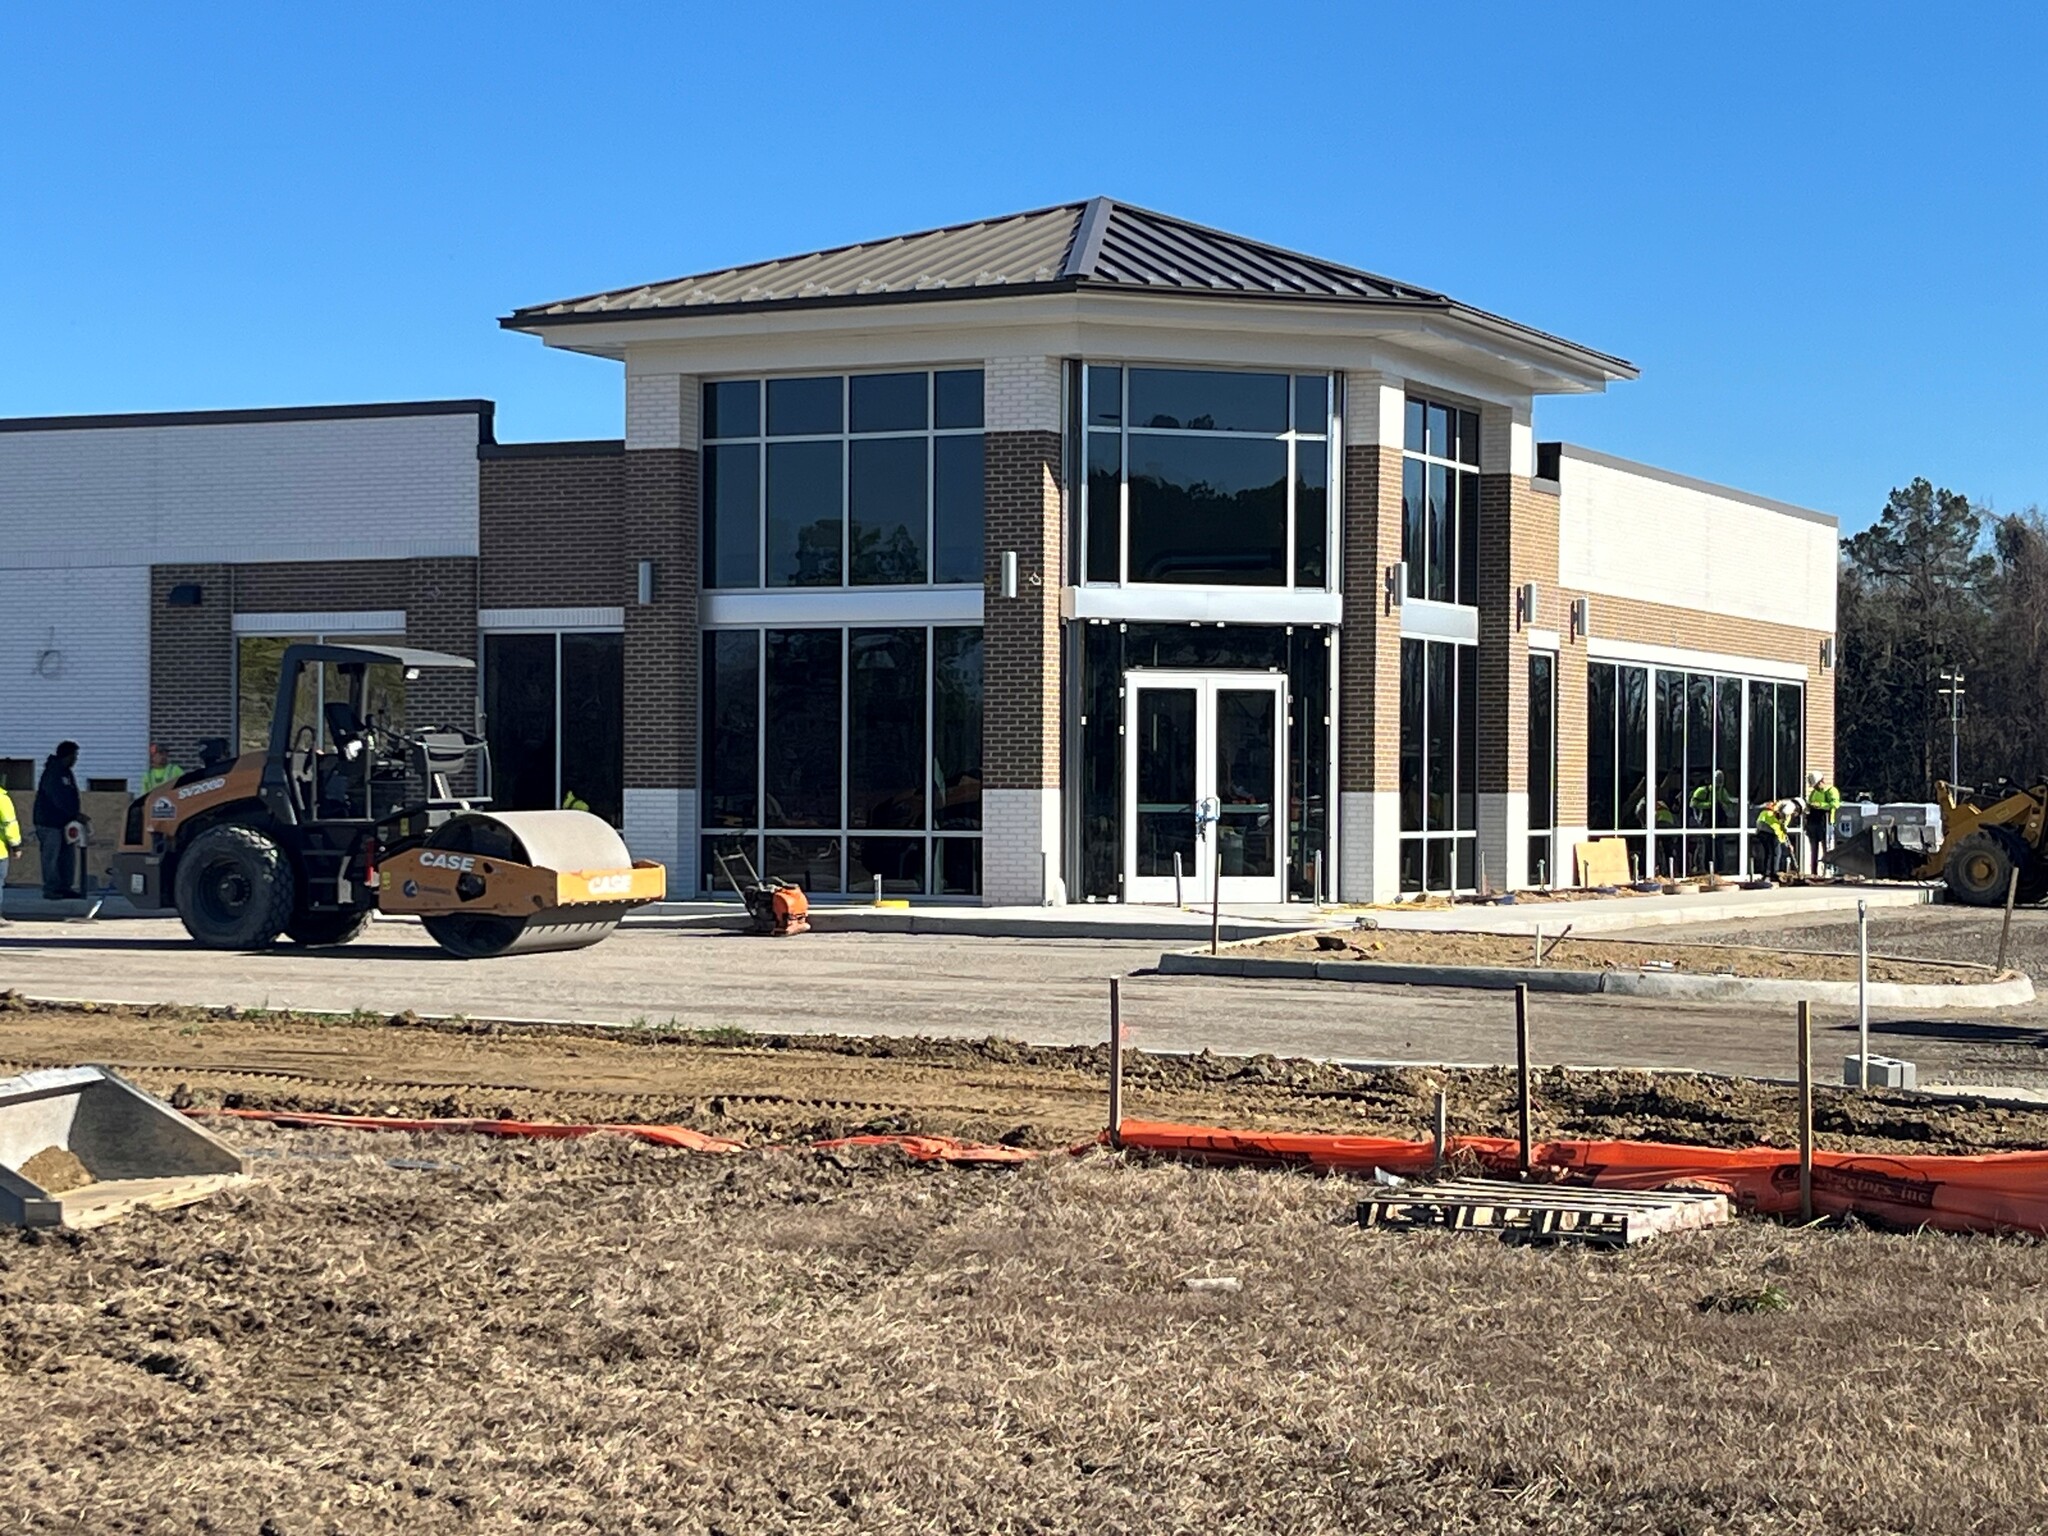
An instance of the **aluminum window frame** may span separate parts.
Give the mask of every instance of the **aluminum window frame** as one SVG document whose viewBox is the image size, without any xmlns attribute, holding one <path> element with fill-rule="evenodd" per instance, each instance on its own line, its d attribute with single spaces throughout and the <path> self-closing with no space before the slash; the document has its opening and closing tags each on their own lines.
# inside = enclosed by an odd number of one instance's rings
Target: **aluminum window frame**
<svg viewBox="0 0 2048 1536">
<path fill-rule="evenodd" d="M 1400 894 L 1465 894 L 1477 890 L 1478 838 L 1477 738 L 1478 678 L 1469 699 L 1460 677 L 1463 655 L 1479 653 L 1476 643 L 1432 637 L 1402 636 L 1399 644 L 1423 647 L 1418 721 L 1422 828 L 1412 830 L 1398 825 L 1400 728 L 1397 723 L 1397 838 L 1396 879 Z M 1440 647 L 1447 651 L 1452 705 L 1450 725 L 1444 734 L 1449 749 L 1443 771 L 1450 784 L 1445 796 L 1453 825 L 1448 828 L 1429 828 L 1429 786 L 1435 781 L 1430 754 L 1429 648 Z M 1469 710 L 1474 716 L 1472 826 L 1457 826 L 1465 716 Z M 1428 875 L 1429 845 L 1438 842 L 1449 844 L 1450 880 L 1446 887 L 1431 886 Z M 1401 883 L 1400 854 L 1411 843 L 1421 848 L 1422 871 L 1419 885 L 1411 887 Z M 1474 878 L 1470 884 L 1459 881 L 1460 845 L 1471 847 Z"/>
<path fill-rule="evenodd" d="M 1077 358 L 1078 386 L 1076 474 L 1079 508 L 1074 585 L 1105 590 L 1189 588 L 1259 592 L 1331 592 L 1338 589 L 1339 414 L 1342 406 L 1338 376 L 1333 370 L 1275 365 L 1190 365 L 1101 357 Z M 1132 581 L 1130 574 L 1130 385 L 1132 368 L 1224 375 L 1278 376 L 1287 381 L 1288 427 L 1279 434 L 1215 429 L 1142 427 L 1141 435 L 1249 441 L 1283 441 L 1286 445 L 1287 523 L 1284 560 L 1286 581 L 1275 584 Z M 1118 569 L 1115 581 L 1096 579 L 1088 570 L 1089 533 L 1092 514 L 1088 447 L 1091 436 L 1115 433 L 1119 444 Z M 1299 444 L 1321 442 L 1324 449 L 1324 577 L 1321 585 L 1305 586 L 1296 583 Z M 1118 424 L 1112 428 L 1090 422 L 1090 373 L 1099 367 L 1119 370 Z M 1317 435 L 1295 426 L 1297 380 L 1320 377 L 1325 383 L 1324 431 Z"/>
<path fill-rule="evenodd" d="M 475 716 L 481 736 L 489 740 L 489 717 L 487 707 L 490 640 L 498 636 L 523 635 L 547 635 L 553 638 L 554 755 L 552 808 L 560 808 L 564 792 L 562 784 L 563 636 L 573 634 L 624 634 L 623 624 L 595 623 L 562 625 L 505 625 L 479 629 L 477 649 Z"/>
<path fill-rule="evenodd" d="M 704 393 L 716 384 L 755 383 L 760 387 L 755 434 L 699 437 L 699 451 L 752 444 L 756 446 L 755 583 L 750 586 L 713 585 L 699 558 L 701 590 L 707 593 L 798 593 L 834 591 L 921 591 L 935 588 L 981 590 L 984 581 L 944 582 L 929 579 L 936 566 L 937 439 L 944 437 L 987 437 L 986 364 L 976 363 L 955 366 L 927 365 L 880 366 L 843 371 L 781 370 L 770 372 L 704 376 L 698 381 L 700 418 Z M 925 553 L 927 580 L 915 583 L 857 583 L 852 580 L 851 515 L 851 446 L 854 441 L 912 440 L 925 439 Z M 768 584 L 767 496 L 768 488 L 767 450 L 771 444 L 836 443 L 840 446 L 840 580 L 834 584 L 801 586 Z M 923 373 L 925 380 L 926 427 L 882 432 L 854 432 L 851 423 L 851 383 L 854 378 Z M 840 388 L 841 429 L 836 433 L 770 435 L 768 430 L 767 393 L 772 380 L 837 378 Z M 937 428 L 937 374 L 974 371 L 983 375 L 982 425 L 971 427 Z M 700 524 L 710 510 L 704 498 L 704 477 L 700 472 L 698 498 Z M 986 520 L 986 491 L 984 487 L 983 516 Z"/>
</svg>

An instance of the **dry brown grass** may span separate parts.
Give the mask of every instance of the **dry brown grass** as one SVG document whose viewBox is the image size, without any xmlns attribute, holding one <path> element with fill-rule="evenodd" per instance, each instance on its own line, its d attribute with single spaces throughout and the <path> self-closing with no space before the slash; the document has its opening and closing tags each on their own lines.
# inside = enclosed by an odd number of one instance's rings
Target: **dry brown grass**
<svg viewBox="0 0 2048 1536">
<path fill-rule="evenodd" d="M 2048 1412 L 2048 1246 L 1741 1226 L 1619 1255 L 1506 1247 L 1488 1239 L 1362 1233 L 1348 1224 L 1355 1188 L 1307 1177 L 1062 1158 L 1019 1170 L 929 1170 L 786 1154 L 713 1161 L 610 1141 L 520 1146 L 251 1130 L 261 1179 L 249 1192 L 72 1240 L 0 1238 L 0 1397 L 8 1529 L 130 1531 L 1026 1531 L 1908 1532 L 2023 1532 L 2048 1525 L 2042 1419 Z M 1240 1292 L 1188 1292 L 1187 1276 L 1239 1276 Z M 1743 1309 L 1773 1287 L 1789 1310 Z"/>
</svg>

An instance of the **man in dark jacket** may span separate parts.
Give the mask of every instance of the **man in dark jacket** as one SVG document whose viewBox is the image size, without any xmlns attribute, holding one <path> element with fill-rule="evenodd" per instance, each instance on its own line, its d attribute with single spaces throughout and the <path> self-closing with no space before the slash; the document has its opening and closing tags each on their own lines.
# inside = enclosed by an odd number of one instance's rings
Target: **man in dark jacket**
<svg viewBox="0 0 2048 1536">
<path fill-rule="evenodd" d="M 33 807 L 33 820 L 40 852 L 43 897 L 54 900 L 81 897 L 74 871 L 76 852 L 65 836 L 69 824 L 84 822 L 74 768 L 79 749 L 74 741 L 63 741 L 45 762 Z"/>
</svg>

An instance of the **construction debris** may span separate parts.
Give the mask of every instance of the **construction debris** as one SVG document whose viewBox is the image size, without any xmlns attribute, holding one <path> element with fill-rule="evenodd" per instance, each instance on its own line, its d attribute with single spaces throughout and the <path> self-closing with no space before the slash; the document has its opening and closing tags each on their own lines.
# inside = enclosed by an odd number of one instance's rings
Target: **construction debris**
<svg viewBox="0 0 2048 1536">
<path fill-rule="evenodd" d="M 1631 1246 L 1661 1234 L 1727 1224 L 1732 1214 L 1725 1194 L 1681 1190 L 1625 1191 L 1478 1179 L 1456 1179 L 1436 1184 L 1375 1191 L 1358 1202 L 1359 1225 L 1406 1230 L 1425 1228 L 1492 1232 L 1518 1238 L 1572 1240 L 1603 1246 Z"/>
</svg>

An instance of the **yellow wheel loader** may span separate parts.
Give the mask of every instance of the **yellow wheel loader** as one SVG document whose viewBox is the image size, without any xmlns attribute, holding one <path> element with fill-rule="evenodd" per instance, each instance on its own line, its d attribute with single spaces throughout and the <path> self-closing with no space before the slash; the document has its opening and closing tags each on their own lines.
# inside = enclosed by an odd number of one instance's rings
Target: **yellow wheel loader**
<svg viewBox="0 0 2048 1536">
<path fill-rule="evenodd" d="M 491 812 L 488 743 L 458 729 L 409 731 L 392 717 L 402 711 L 405 686 L 430 669 L 474 670 L 468 659 L 399 647 L 295 643 L 284 651 L 266 749 L 205 766 L 132 801 L 114 866 L 118 888 L 141 910 L 174 907 L 193 940 L 212 949 L 258 950 L 284 936 L 304 945 L 346 944 L 379 911 L 416 915 L 441 948 L 463 959 L 584 947 L 605 938 L 626 911 L 665 895 L 664 867 L 632 859 L 615 829 L 585 810 Z M 466 770 L 474 774 L 475 797 L 451 792 Z"/>
<path fill-rule="evenodd" d="M 2048 783 L 2012 792 L 1987 805 L 1978 805 L 1969 794 L 1938 781 L 1935 794 L 1943 815 L 1943 842 L 1914 873 L 1916 879 L 1941 879 L 1955 902 L 1977 906 L 1997 906 L 2005 903 L 2009 882 L 2017 871 L 2017 900 L 2029 904 L 2048 896 L 2048 851 L 2044 851 L 2044 833 L 2048 833 Z"/>
</svg>

